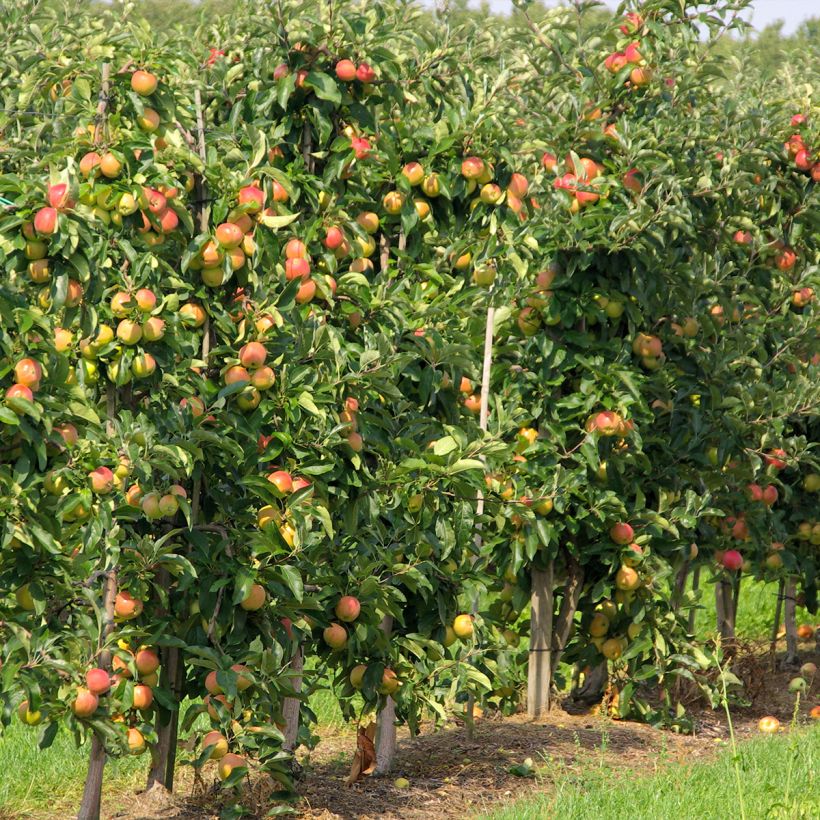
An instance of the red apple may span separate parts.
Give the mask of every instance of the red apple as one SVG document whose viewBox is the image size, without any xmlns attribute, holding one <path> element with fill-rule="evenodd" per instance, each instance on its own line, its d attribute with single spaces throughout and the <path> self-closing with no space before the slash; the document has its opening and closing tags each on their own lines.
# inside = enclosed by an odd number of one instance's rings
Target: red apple
<svg viewBox="0 0 820 820">
<path fill-rule="evenodd" d="M 58 229 L 59 217 L 59 213 L 57 209 L 53 207 L 44 207 L 36 212 L 33 219 L 34 228 L 38 235 L 45 236 L 52 236 Z"/>
<path fill-rule="evenodd" d="M 137 684 L 133 690 L 133 708 L 140 710 L 144 710 L 149 709 L 153 701 L 153 692 L 150 687 L 143 684 Z"/>
<path fill-rule="evenodd" d="M 265 363 L 267 352 L 264 346 L 258 342 L 249 342 L 242 347 L 239 352 L 239 358 L 242 365 L 247 368 L 256 368 L 260 367 Z"/>
<path fill-rule="evenodd" d="M 125 591 L 117 592 L 115 603 L 115 615 L 122 620 L 129 620 L 137 617 L 142 613 L 143 607 L 143 601 L 133 598 L 129 592 Z"/>
<path fill-rule="evenodd" d="M 616 544 L 623 545 L 629 544 L 634 539 L 634 529 L 627 523 L 620 523 L 620 522 L 613 525 L 609 532 L 610 537 Z"/>
<path fill-rule="evenodd" d="M 368 63 L 364 62 L 359 64 L 356 73 L 356 78 L 363 83 L 373 83 L 376 79 L 376 72 Z"/>
<path fill-rule="evenodd" d="M 240 603 L 240 607 L 247 611 L 256 611 L 262 608 L 266 601 L 266 593 L 263 587 L 259 584 L 253 584 L 250 589 L 246 597 Z"/>
<path fill-rule="evenodd" d="M 335 609 L 335 613 L 340 620 L 348 623 L 356 620 L 360 613 L 361 607 L 359 600 L 352 596 L 343 596 L 337 603 Z"/>
<path fill-rule="evenodd" d="M 77 717 L 82 718 L 87 718 L 94 714 L 98 707 L 99 703 L 98 697 L 87 689 L 83 687 L 79 687 L 72 705 L 72 710 Z"/>
<path fill-rule="evenodd" d="M 342 59 L 337 62 L 335 68 L 335 73 L 340 80 L 344 82 L 350 82 L 356 79 L 357 72 L 355 64 L 350 59 Z"/>
<path fill-rule="evenodd" d="M 245 207 L 248 213 L 256 213 L 261 210 L 264 205 L 265 199 L 265 193 L 259 188 L 253 185 L 249 185 L 241 188 L 238 194 L 238 204 Z"/>
<path fill-rule="evenodd" d="M 59 183 L 48 187 L 47 196 L 50 206 L 58 210 L 66 210 L 74 207 L 74 203 L 71 198 L 70 193 L 70 186 L 66 183 Z"/>
<path fill-rule="evenodd" d="M 92 491 L 99 494 L 108 494 L 114 489 L 115 478 L 113 473 L 108 467 L 102 466 L 90 472 L 88 475 Z"/>
<path fill-rule="evenodd" d="M 743 562 L 743 558 L 740 552 L 736 550 L 726 550 L 723 554 L 720 562 L 724 568 L 730 571 L 736 571 L 742 568 Z"/>
<path fill-rule="evenodd" d="M 151 674 L 159 668 L 160 664 L 159 658 L 155 651 L 148 649 L 139 649 L 135 656 L 135 663 L 138 673 L 142 676 Z"/>
<path fill-rule="evenodd" d="M 101 668 L 92 668 L 86 672 L 86 684 L 89 691 L 95 695 L 102 695 L 109 691 L 111 683 L 109 672 Z"/>
<path fill-rule="evenodd" d="M 131 76 L 130 84 L 132 89 L 140 96 L 149 96 L 154 93 L 157 87 L 158 83 L 156 76 L 149 72 L 144 70 L 136 70 Z"/>
<path fill-rule="evenodd" d="M 16 383 L 30 388 L 35 391 L 39 388 L 39 384 L 42 377 L 42 367 L 38 362 L 30 358 L 23 358 L 17 362 L 14 369 L 15 379 Z"/>
<path fill-rule="evenodd" d="M 272 483 L 281 494 L 287 494 L 292 492 L 293 488 L 293 483 L 291 475 L 285 471 L 279 470 L 271 473 L 267 476 L 268 481 Z"/>
</svg>

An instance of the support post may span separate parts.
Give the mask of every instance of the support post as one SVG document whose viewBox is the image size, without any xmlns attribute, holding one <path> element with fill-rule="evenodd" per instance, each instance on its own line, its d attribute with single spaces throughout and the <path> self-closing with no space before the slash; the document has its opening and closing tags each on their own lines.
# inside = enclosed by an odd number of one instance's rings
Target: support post
<svg viewBox="0 0 820 820">
<path fill-rule="evenodd" d="M 786 655 L 783 662 L 783 668 L 788 669 L 799 668 L 800 660 L 798 652 L 798 645 L 796 621 L 796 585 L 794 577 L 790 577 L 785 581 L 784 596 L 784 623 L 786 635 Z"/>
<path fill-rule="evenodd" d="M 545 570 L 531 569 L 531 614 L 527 706 L 528 716 L 533 719 L 541 718 L 548 712 L 550 704 L 550 691 L 552 672 L 551 660 L 553 629 L 553 576 L 554 566 L 551 560 Z"/>
<path fill-rule="evenodd" d="M 396 749 L 397 741 L 395 721 L 396 714 L 395 709 L 395 702 L 391 696 L 387 696 L 385 704 L 378 714 L 375 744 L 376 750 L 376 766 L 374 774 L 385 775 L 391 770 Z M 379 628 L 389 637 L 392 631 L 393 617 L 388 615 L 383 618 Z"/>
</svg>

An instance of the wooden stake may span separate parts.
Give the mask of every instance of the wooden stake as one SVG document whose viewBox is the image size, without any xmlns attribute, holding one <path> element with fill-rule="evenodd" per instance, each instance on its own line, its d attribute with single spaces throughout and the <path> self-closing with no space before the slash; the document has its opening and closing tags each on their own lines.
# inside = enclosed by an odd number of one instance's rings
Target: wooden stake
<svg viewBox="0 0 820 820">
<path fill-rule="evenodd" d="M 786 656 L 783 663 L 784 669 L 797 668 L 800 664 L 798 649 L 796 618 L 796 585 L 794 577 L 790 577 L 785 581 L 784 596 L 784 623 L 786 635 Z"/>
<path fill-rule="evenodd" d="M 377 718 L 376 749 L 376 767 L 373 774 L 384 775 L 391 771 L 396 749 L 395 702 L 392 697 L 388 696 L 384 706 L 380 711 Z M 392 616 L 386 615 L 379 626 L 388 638 L 392 632 L 393 620 Z"/>
<path fill-rule="evenodd" d="M 551 560 L 545 570 L 531 569 L 531 614 L 528 671 L 527 711 L 530 718 L 537 719 L 542 717 L 548 712 L 550 703 L 550 690 L 552 670 L 551 665 L 554 602 L 553 598 L 554 566 Z"/>
<path fill-rule="evenodd" d="M 776 660 L 776 650 L 784 597 L 785 583 L 781 577 L 778 586 L 778 590 L 776 602 L 776 607 L 771 636 L 770 649 L 770 660 L 773 672 Z"/>
</svg>

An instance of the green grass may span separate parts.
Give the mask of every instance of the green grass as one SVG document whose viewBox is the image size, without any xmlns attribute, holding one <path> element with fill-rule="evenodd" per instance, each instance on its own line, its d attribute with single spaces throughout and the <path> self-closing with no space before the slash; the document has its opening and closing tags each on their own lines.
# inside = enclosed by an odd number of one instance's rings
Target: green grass
<svg viewBox="0 0 820 820">
<path fill-rule="evenodd" d="M 482 820 L 547 820 L 554 817 L 563 820 L 667 820 L 723 820 L 728 817 L 741 819 L 731 751 L 727 749 L 713 760 L 687 765 L 660 765 L 652 772 L 608 768 L 602 757 L 596 767 L 593 757 L 585 768 L 569 772 L 547 766 L 543 769 L 543 778 L 550 783 L 548 793 L 515 802 L 502 809 L 481 815 Z M 746 820 L 766 817 L 787 820 L 808 820 L 816 815 L 820 800 L 820 783 L 816 772 L 820 761 L 820 728 L 815 727 L 788 735 L 765 736 L 742 743 L 738 751 Z"/>
<path fill-rule="evenodd" d="M 77 749 L 69 732 L 60 729 L 51 747 L 42 751 L 37 747 L 38 728 L 26 727 L 15 718 L 0 737 L 0 772 L 15 772 L 14 777 L 0 777 L 0 819 L 9 811 L 15 817 L 50 818 L 73 816 L 80 799 L 88 765 L 89 744 Z M 144 787 L 149 761 L 147 756 L 109 759 L 105 771 L 103 800 L 107 813 L 115 813 L 119 808 L 126 809 L 131 795 L 136 790 Z M 311 696 L 310 703 L 322 727 L 339 729 L 344 723 L 338 703 L 328 690 L 319 690 Z"/>
<path fill-rule="evenodd" d="M 27 727 L 14 719 L 0 739 L 0 772 L 5 773 L 0 779 L 0 817 L 6 811 L 13 812 L 13 816 L 50 817 L 71 817 L 80 801 L 88 763 L 88 748 L 76 748 L 71 735 L 64 729 L 59 730 L 52 747 L 41 752 L 37 746 L 38 729 Z M 110 761 L 106 767 L 105 782 L 106 807 L 113 809 L 115 803 L 128 801 L 128 792 L 143 784 L 146 772 L 146 758 L 129 757 Z"/>
<path fill-rule="evenodd" d="M 736 621 L 736 633 L 738 638 L 745 640 L 760 640 L 770 638 L 774 619 L 778 587 L 776 583 L 768 583 L 744 579 L 741 586 L 740 601 Z M 695 632 L 702 640 L 711 636 L 717 631 L 714 598 L 714 585 L 705 581 L 700 587 L 701 595 L 700 604 L 702 608 L 697 611 Z M 797 607 L 796 616 L 798 624 L 804 622 L 813 623 L 812 616 L 803 608 Z M 782 611 L 780 624 L 782 630 L 783 618 Z"/>
</svg>

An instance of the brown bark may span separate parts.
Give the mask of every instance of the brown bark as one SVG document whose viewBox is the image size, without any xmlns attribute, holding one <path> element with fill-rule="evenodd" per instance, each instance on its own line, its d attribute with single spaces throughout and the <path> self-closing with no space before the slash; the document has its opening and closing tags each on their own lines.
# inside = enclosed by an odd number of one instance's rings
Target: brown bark
<svg viewBox="0 0 820 820">
<path fill-rule="evenodd" d="M 99 820 L 100 815 L 102 786 L 106 755 L 104 745 L 95 733 L 93 737 L 88 770 L 81 802 L 77 816 L 78 820 Z M 100 638 L 99 666 L 107 670 L 111 670 L 111 652 L 105 646 L 106 639 L 114 630 L 114 610 L 117 588 L 116 571 L 111 569 L 106 572 L 103 589 L 103 626 Z"/>
<path fill-rule="evenodd" d="M 562 654 L 567 644 L 584 583 L 584 569 L 567 550 L 565 552 L 567 567 L 567 577 L 564 587 L 562 602 L 554 627 L 552 641 L 552 674 L 556 670 Z"/>
<path fill-rule="evenodd" d="M 577 703 L 581 703 L 585 705 L 593 705 L 599 703 L 603 698 L 608 680 L 608 665 L 607 661 L 603 661 L 589 671 L 580 688 L 576 688 L 572 694 L 572 700 Z"/>
<path fill-rule="evenodd" d="M 694 635 L 696 623 L 697 609 L 693 606 L 690 610 L 688 620 L 688 632 L 690 635 Z M 700 566 L 696 566 L 692 576 L 692 591 L 694 592 L 699 589 L 700 572 Z"/>
<path fill-rule="evenodd" d="M 290 752 L 295 748 L 298 734 L 301 701 L 297 698 L 287 697 L 283 705 L 283 713 L 286 726 L 284 748 Z M 291 661 L 290 666 L 293 671 L 301 673 L 303 669 L 303 655 L 301 647 L 298 647 Z M 292 679 L 294 691 L 300 692 L 302 687 L 302 674 Z"/>
</svg>

